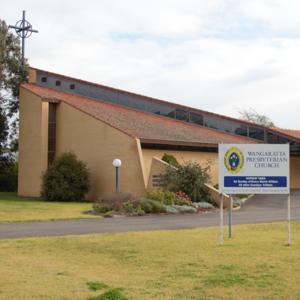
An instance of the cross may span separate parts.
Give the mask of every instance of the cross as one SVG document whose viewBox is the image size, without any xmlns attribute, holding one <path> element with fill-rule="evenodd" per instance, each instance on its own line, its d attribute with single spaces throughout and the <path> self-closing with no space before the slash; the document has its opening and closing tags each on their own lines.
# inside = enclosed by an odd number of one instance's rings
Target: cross
<svg viewBox="0 0 300 300">
<path fill-rule="evenodd" d="M 22 20 L 19 20 L 16 24 L 15 26 L 9 25 L 9 28 L 15 29 L 17 35 L 21 38 L 22 42 L 22 64 L 24 64 L 25 50 L 25 38 L 26 38 L 30 37 L 33 32 L 36 33 L 39 31 L 32 29 L 32 25 L 25 19 L 25 11 L 23 11 Z"/>
</svg>

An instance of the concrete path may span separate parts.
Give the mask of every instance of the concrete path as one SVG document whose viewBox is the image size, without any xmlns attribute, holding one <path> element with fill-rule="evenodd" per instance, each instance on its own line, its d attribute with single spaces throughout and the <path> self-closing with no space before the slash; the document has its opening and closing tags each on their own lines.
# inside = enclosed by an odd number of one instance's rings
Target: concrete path
<svg viewBox="0 0 300 300">
<path fill-rule="evenodd" d="M 38 236 L 52 236 L 75 235 L 99 233 L 137 231 L 160 230 L 170 230 L 192 228 L 210 226 L 219 226 L 219 211 L 214 212 L 195 214 L 167 215 L 155 215 L 139 217 L 124 217 L 114 218 L 96 219 L 56 221 L 21 223 L 5 224 L 0 224 L 0 239 L 29 237 Z M 233 213 L 233 224 L 244 224 L 282 221 L 286 220 L 287 211 L 286 206 L 286 196 L 276 195 L 257 195 L 249 200 L 240 210 Z M 292 219 L 300 219 L 300 191 L 292 191 Z M 224 214 L 224 223 L 227 224 L 227 211 Z"/>
</svg>

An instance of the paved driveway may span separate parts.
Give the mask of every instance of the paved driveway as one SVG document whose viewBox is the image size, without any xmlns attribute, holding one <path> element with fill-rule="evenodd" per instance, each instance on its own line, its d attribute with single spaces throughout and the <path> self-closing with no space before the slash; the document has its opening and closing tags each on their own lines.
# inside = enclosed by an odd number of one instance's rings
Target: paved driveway
<svg viewBox="0 0 300 300">
<path fill-rule="evenodd" d="M 63 221 L 36 222 L 8 224 L 0 224 L 0 239 L 39 236 L 48 236 L 77 235 L 93 233 L 120 232 L 154 230 L 170 230 L 192 228 L 210 226 L 219 226 L 219 211 L 209 213 L 195 214 L 167 215 L 155 215 L 139 217 L 124 217 L 104 219 L 75 220 Z M 286 196 L 276 195 L 257 195 L 252 198 L 238 211 L 233 212 L 233 224 L 244 224 L 270 222 L 286 220 L 287 211 L 286 206 Z M 292 211 L 292 219 L 300 219 L 300 191 L 293 191 L 291 203 Z M 224 223 L 227 224 L 227 211 L 224 214 Z"/>
</svg>

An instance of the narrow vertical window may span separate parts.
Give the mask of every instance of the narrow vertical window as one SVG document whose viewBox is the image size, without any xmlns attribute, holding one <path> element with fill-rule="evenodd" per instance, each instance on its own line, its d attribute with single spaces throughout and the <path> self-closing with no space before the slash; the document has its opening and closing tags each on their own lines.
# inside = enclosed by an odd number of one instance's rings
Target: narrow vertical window
<svg viewBox="0 0 300 300">
<path fill-rule="evenodd" d="M 49 103 L 49 107 L 48 126 L 48 165 L 52 164 L 53 161 L 55 157 L 56 145 L 56 104 L 54 103 Z"/>
</svg>

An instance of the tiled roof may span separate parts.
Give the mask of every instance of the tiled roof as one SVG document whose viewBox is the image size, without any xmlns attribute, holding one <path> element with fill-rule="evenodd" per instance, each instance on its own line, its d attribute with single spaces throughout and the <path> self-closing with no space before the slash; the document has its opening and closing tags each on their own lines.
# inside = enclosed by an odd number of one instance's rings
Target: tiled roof
<svg viewBox="0 0 300 300">
<path fill-rule="evenodd" d="M 129 96 L 135 96 L 141 99 L 148 100 L 155 103 L 161 104 L 165 104 L 172 107 L 182 109 L 186 109 L 198 113 L 204 113 L 207 115 L 214 116 L 226 120 L 235 122 L 237 121 L 241 124 L 253 126 L 265 129 L 265 126 L 248 121 L 227 116 L 215 113 L 210 111 L 206 111 L 198 108 L 191 107 L 184 105 L 160 99 L 147 96 L 140 94 L 127 91 L 104 85 L 72 77 L 36 68 L 30 66 L 30 69 L 40 72 L 46 75 L 52 75 L 68 80 L 85 84 L 96 87 L 102 88 L 107 90 L 112 91 Z"/>
<path fill-rule="evenodd" d="M 96 100 L 43 87 L 30 83 L 28 83 L 21 86 L 44 99 L 53 101 L 57 100 L 62 101 L 84 112 L 89 115 L 110 125 L 131 136 L 143 139 L 144 140 L 163 141 L 171 143 L 173 142 L 187 144 L 200 144 L 215 145 L 221 143 L 257 143 L 257 141 L 246 137 L 238 136 L 213 129 L 201 127 L 193 124 L 175 120 L 170 118 L 132 109 L 118 105 Z"/>
<path fill-rule="evenodd" d="M 295 137 L 299 139 L 300 139 L 300 130 L 289 129 L 281 128 L 273 128 L 273 130 L 277 131 L 277 132 L 285 134 L 290 136 Z"/>
</svg>

